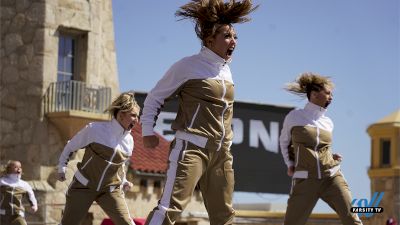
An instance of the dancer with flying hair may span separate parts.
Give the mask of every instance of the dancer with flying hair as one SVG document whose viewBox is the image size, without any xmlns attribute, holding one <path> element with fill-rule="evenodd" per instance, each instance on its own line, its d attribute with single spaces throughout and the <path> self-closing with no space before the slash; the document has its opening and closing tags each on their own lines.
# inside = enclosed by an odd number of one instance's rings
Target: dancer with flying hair
<svg viewBox="0 0 400 225">
<path fill-rule="evenodd" d="M 333 99 L 332 93 L 334 85 L 332 81 L 327 77 L 312 73 L 303 73 L 297 78 L 295 82 L 289 83 L 286 88 L 287 91 L 308 99 L 308 102 L 303 109 L 295 109 L 288 113 L 285 119 L 281 133 L 280 142 L 281 151 L 285 162 L 288 168 L 287 172 L 292 178 L 292 185 L 286 213 L 284 221 L 284 225 L 302 225 L 306 224 L 308 218 L 317 202 L 320 198 L 328 204 L 338 215 L 343 225 L 363 225 L 356 213 L 351 213 L 351 203 L 352 199 L 350 190 L 340 168 L 340 163 L 342 159 L 341 155 L 332 153 L 332 139 L 333 123 L 331 119 L 325 115 L 327 108 Z"/>
<path fill-rule="evenodd" d="M 134 225 L 125 200 L 125 196 L 122 190 L 128 190 L 134 185 L 126 179 L 125 165 L 131 156 L 134 145 L 134 141 L 130 131 L 138 121 L 140 107 L 137 103 L 132 92 L 124 92 L 119 95 L 106 110 L 110 114 L 111 120 L 103 122 L 92 122 L 78 132 L 66 145 L 59 158 L 58 173 L 58 178 L 61 182 L 66 180 L 66 169 L 69 159 L 74 152 L 82 148 L 86 149 L 82 161 L 77 164 L 77 170 L 66 194 L 66 202 L 64 211 L 60 225 L 76 225 L 81 223 L 93 202 L 96 201 L 99 205 L 111 219 L 115 225 Z"/>
<path fill-rule="evenodd" d="M 149 214 L 146 223 L 151 225 L 166 224 L 174 224 L 177 219 L 188 204 L 197 184 L 202 194 L 211 225 L 232 224 L 235 213 L 232 204 L 232 199 L 234 184 L 234 176 L 232 166 L 232 155 L 230 151 L 233 136 L 231 125 L 233 112 L 234 90 L 234 85 L 229 65 L 233 53 L 237 43 L 237 36 L 232 24 L 246 22 L 250 20 L 247 16 L 259 6 L 253 7 L 251 0 L 235 1 L 224 2 L 223 0 L 194 0 L 182 6 L 176 13 L 176 16 L 194 21 L 196 34 L 201 41 L 202 47 L 200 53 L 184 58 L 173 64 L 163 77 L 149 93 L 144 103 L 143 114 L 141 118 L 143 139 L 145 147 L 150 148 L 156 147 L 159 141 L 153 130 L 159 112 L 166 99 L 173 96 L 178 96 L 179 107 L 177 115 L 172 125 L 172 129 L 176 131 L 175 138 L 171 146 L 167 176 L 163 193 L 157 207 Z"/>
</svg>

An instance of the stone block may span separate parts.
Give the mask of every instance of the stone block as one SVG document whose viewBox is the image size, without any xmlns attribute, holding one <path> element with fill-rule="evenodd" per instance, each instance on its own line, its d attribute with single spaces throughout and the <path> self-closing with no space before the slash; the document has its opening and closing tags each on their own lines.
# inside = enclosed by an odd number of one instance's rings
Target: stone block
<svg viewBox="0 0 400 225">
<path fill-rule="evenodd" d="M 15 0 L 1 0 L 1 6 L 3 7 L 7 7 L 5 6 L 10 7 L 15 7 L 15 3 L 16 4 Z"/>
<path fill-rule="evenodd" d="M 31 3 L 31 1 L 27 0 L 15 0 L 16 8 L 17 12 L 23 12 L 27 10 Z"/>
<path fill-rule="evenodd" d="M 17 102 L 18 104 L 17 97 L 13 94 L 15 93 L 9 93 L 5 92 L 7 93 L 0 93 L 1 99 L 2 108 L 3 106 L 7 106 L 14 109 L 17 107 Z"/>
<path fill-rule="evenodd" d="M 44 52 L 45 47 L 44 34 L 45 29 L 36 29 L 35 32 L 34 36 L 32 41 L 34 46 L 34 52 L 37 54 L 43 54 Z"/>
<path fill-rule="evenodd" d="M 10 33 L 19 33 L 21 31 L 25 24 L 25 15 L 21 13 L 19 13 L 11 20 L 11 24 L 8 31 Z"/>
<path fill-rule="evenodd" d="M 42 96 L 42 88 L 39 86 L 29 86 L 26 93 L 29 96 L 38 97 Z"/>
<path fill-rule="evenodd" d="M 33 130 L 31 129 L 24 129 L 22 132 L 22 143 L 25 144 L 30 144 L 32 142 Z"/>
<path fill-rule="evenodd" d="M 1 34 L 6 34 L 8 32 L 9 26 L 11 22 L 11 20 L 1 20 L 1 24 L 0 28 Z M 2 47 L 3 49 L 3 46 Z"/>
<path fill-rule="evenodd" d="M 35 2 L 26 10 L 26 16 L 27 20 L 34 22 L 39 24 L 39 23 L 43 24 L 45 20 L 45 3 Z"/>
<path fill-rule="evenodd" d="M 18 47 L 15 51 L 8 55 L 9 61 L 9 65 L 16 68 L 18 71 L 18 62 L 19 54 L 17 54 L 19 48 Z"/>
<path fill-rule="evenodd" d="M 29 44 L 25 45 L 25 54 L 24 54 L 27 58 L 28 62 L 32 60 L 34 55 L 34 48 L 32 44 Z"/>
<path fill-rule="evenodd" d="M 2 85 L 6 85 L 15 84 L 19 79 L 19 74 L 17 68 L 16 68 L 12 66 L 8 66 L 4 68 L 1 75 L 2 77 Z"/>
<path fill-rule="evenodd" d="M 41 161 L 40 146 L 36 144 L 31 144 L 27 146 L 26 147 L 25 154 L 26 154 L 28 162 L 33 165 L 40 165 Z"/>
<path fill-rule="evenodd" d="M 27 20 L 23 29 L 21 32 L 24 44 L 32 44 L 34 35 L 35 35 L 35 32 L 38 27 L 39 26 L 35 23 L 31 21 Z"/>
<path fill-rule="evenodd" d="M 2 142 L 0 143 L 1 149 L 9 147 L 13 147 L 19 144 L 21 137 L 20 139 L 20 134 L 16 132 L 12 133 L 4 134 Z"/>
<path fill-rule="evenodd" d="M 48 142 L 48 138 L 47 125 L 44 123 L 36 123 L 35 126 L 33 135 L 34 143 L 40 144 L 42 143 L 46 143 Z"/>
<path fill-rule="evenodd" d="M 10 134 L 13 132 L 14 128 L 14 123 L 8 120 L 6 120 L 2 118 L 1 119 L 0 121 L 1 133 L 5 134 L 9 133 Z M 2 110 L 3 112 L 3 109 Z M 2 116 L 3 118 L 3 115 Z"/>
<path fill-rule="evenodd" d="M 4 0 L 1 2 L 2 6 L 1 8 L 0 6 L 0 11 L 1 13 L 0 14 L 2 22 L 4 20 L 10 20 L 15 16 L 16 12 L 14 8 L 8 7 L 4 7 L 3 3 L 4 1 Z"/>
<path fill-rule="evenodd" d="M 36 120 L 39 118 L 40 114 L 39 115 L 41 105 L 40 104 L 40 99 L 35 98 L 27 96 L 18 96 L 21 98 L 25 98 L 26 102 L 25 102 L 21 105 L 20 106 L 17 102 L 17 110 L 16 112 L 17 118 L 26 118 L 34 120 Z M 21 87 L 23 86 L 22 84 Z"/>
<path fill-rule="evenodd" d="M 27 56 L 26 55 L 22 55 L 19 57 L 18 66 L 20 69 L 24 69 L 28 68 L 29 65 L 29 61 Z"/>
<path fill-rule="evenodd" d="M 31 129 L 33 127 L 33 123 L 31 123 L 31 121 L 25 118 L 21 118 L 23 119 L 19 119 L 17 123 L 17 128 L 21 130 L 24 129 Z"/>
<path fill-rule="evenodd" d="M 0 114 L 0 118 L 13 123 L 13 121 L 14 123 L 16 118 L 15 115 L 15 109 L 6 106 L 2 106 L 0 109 L 1 113 Z M 3 125 L 1 125 L 1 132 L 5 131 L 3 130 L 6 129 L 6 131 L 8 127 L 3 127 Z"/>
<path fill-rule="evenodd" d="M 5 39 L 4 43 L 5 47 L 5 54 L 8 55 L 14 51 L 19 47 L 23 45 L 23 42 L 20 34 L 12 33 L 10 33 L 5 35 Z"/>
</svg>

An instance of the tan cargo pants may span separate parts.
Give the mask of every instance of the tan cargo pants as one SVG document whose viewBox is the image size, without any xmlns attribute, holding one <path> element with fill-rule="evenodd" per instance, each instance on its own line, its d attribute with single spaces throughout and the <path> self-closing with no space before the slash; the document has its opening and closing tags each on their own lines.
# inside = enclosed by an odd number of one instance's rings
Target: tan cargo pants
<svg viewBox="0 0 400 225">
<path fill-rule="evenodd" d="M 232 199 L 234 184 L 234 175 L 232 167 L 232 161 L 233 159 L 228 147 L 222 148 L 218 151 L 199 147 L 185 140 L 177 139 L 172 143 L 169 158 L 169 166 L 167 172 L 167 177 L 163 193 L 158 205 L 149 215 L 146 221 L 146 225 L 169 225 L 174 224 L 177 218 L 188 204 L 198 183 L 210 220 L 210 225 L 217 225 L 232 224 L 234 216 L 234 211 L 232 207 Z"/>
<path fill-rule="evenodd" d="M 351 193 L 345 180 L 339 170 L 335 176 L 321 179 L 294 179 L 291 193 L 288 202 L 287 210 L 284 221 L 284 225 L 302 225 L 306 224 L 307 220 L 318 200 L 320 198 L 327 203 L 330 207 L 336 211 L 343 225 L 363 225 L 357 214 L 350 212 L 352 198 L 351 197 Z"/>
<path fill-rule="evenodd" d="M 109 190 L 101 191 L 92 190 L 87 187 L 82 185 L 74 178 L 70 186 L 66 195 L 66 204 L 61 223 L 60 225 L 75 225 L 79 224 L 83 220 L 87 213 L 89 208 L 95 200 L 99 205 L 111 219 L 115 225 L 135 225 L 131 218 L 125 199 L 123 191 L 118 187 L 111 192 Z"/>
</svg>

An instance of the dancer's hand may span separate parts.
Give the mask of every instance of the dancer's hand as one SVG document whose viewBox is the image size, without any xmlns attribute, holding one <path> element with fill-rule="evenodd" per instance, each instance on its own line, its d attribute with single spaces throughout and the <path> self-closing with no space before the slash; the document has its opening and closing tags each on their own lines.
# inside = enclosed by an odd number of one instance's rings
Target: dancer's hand
<svg viewBox="0 0 400 225">
<path fill-rule="evenodd" d="M 33 213 L 35 213 L 38 209 L 39 208 L 35 205 L 31 207 L 30 211 Z"/>
<path fill-rule="evenodd" d="M 293 176 L 295 168 L 294 166 L 289 166 L 291 167 L 288 167 L 287 171 L 287 175 L 291 177 Z"/>
<path fill-rule="evenodd" d="M 62 182 L 66 180 L 66 177 L 64 172 L 59 172 L 58 175 L 58 180 Z"/>
<path fill-rule="evenodd" d="M 340 154 L 336 153 L 333 153 L 333 159 L 338 161 L 342 161 L 343 159 L 343 158 Z"/>
<path fill-rule="evenodd" d="M 130 190 L 133 186 L 133 184 L 131 182 L 127 181 L 125 182 L 124 182 L 123 186 L 123 190 L 126 191 Z"/>
<path fill-rule="evenodd" d="M 159 139 L 158 136 L 154 135 L 149 135 L 151 136 L 143 136 L 143 143 L 145 148 L 153 148 L 157 147 L 159 143 Z"/>
</svg>

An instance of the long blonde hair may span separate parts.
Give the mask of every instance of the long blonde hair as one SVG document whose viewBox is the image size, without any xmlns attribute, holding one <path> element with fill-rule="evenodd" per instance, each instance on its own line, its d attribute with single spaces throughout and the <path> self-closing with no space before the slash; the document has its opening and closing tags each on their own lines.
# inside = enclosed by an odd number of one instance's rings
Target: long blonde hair
<svg viewBox="0 0 400 225">
<path fill-rule="evenodd" d="M 333 82 L 330 79 L 330 77 L 324 76 L 315 73 L 309 72 L 308 72 L 300 74 L 295 81 L 290 83 L 286 84 L 285 90 L 304 98 L 310 99 L 310 95 L 311 91 L 321 91 L 323 88 L 328 87 L 333 88 L 334 86 Z"/>
<path fill-rule="evenodd" d="M 195 30 L 196 34 L 200 40 L 202 40 L 204 46 L 205 46 L 205 42 L 208 37 L 214 37 L 218 30 L 222 25 L 228 25 L 230 26 L 235 23 L 243 23 L 251 20 L 246 16 L 258 8 L 258 5 L 253 8 L 251 0 L 235 1 L 237 0 L 229 0 L 229 2 L 224 2 L 224 0 L 192 0 L 192 1 L 180 7 L 180 9 L 176 11 L 175 15 L 182 18 L 179 20 L 186 19 L 191 19 L 195 24 Z"/>
<path fill-rule="evenodd" d="M 118 97 L 116 97 L 112 103 L 112 104 L 104 111 L 109 113 L 111 117 L 117 118 L 116 117 L 118 112 L 129 112 L 133 110 L 135 108 L 139 111 L 140 111 L 140 107 L 136 101 L 134 97 L 134 92 L 130 91 L 126 92 L 121 93 Z"/>
</svg>

